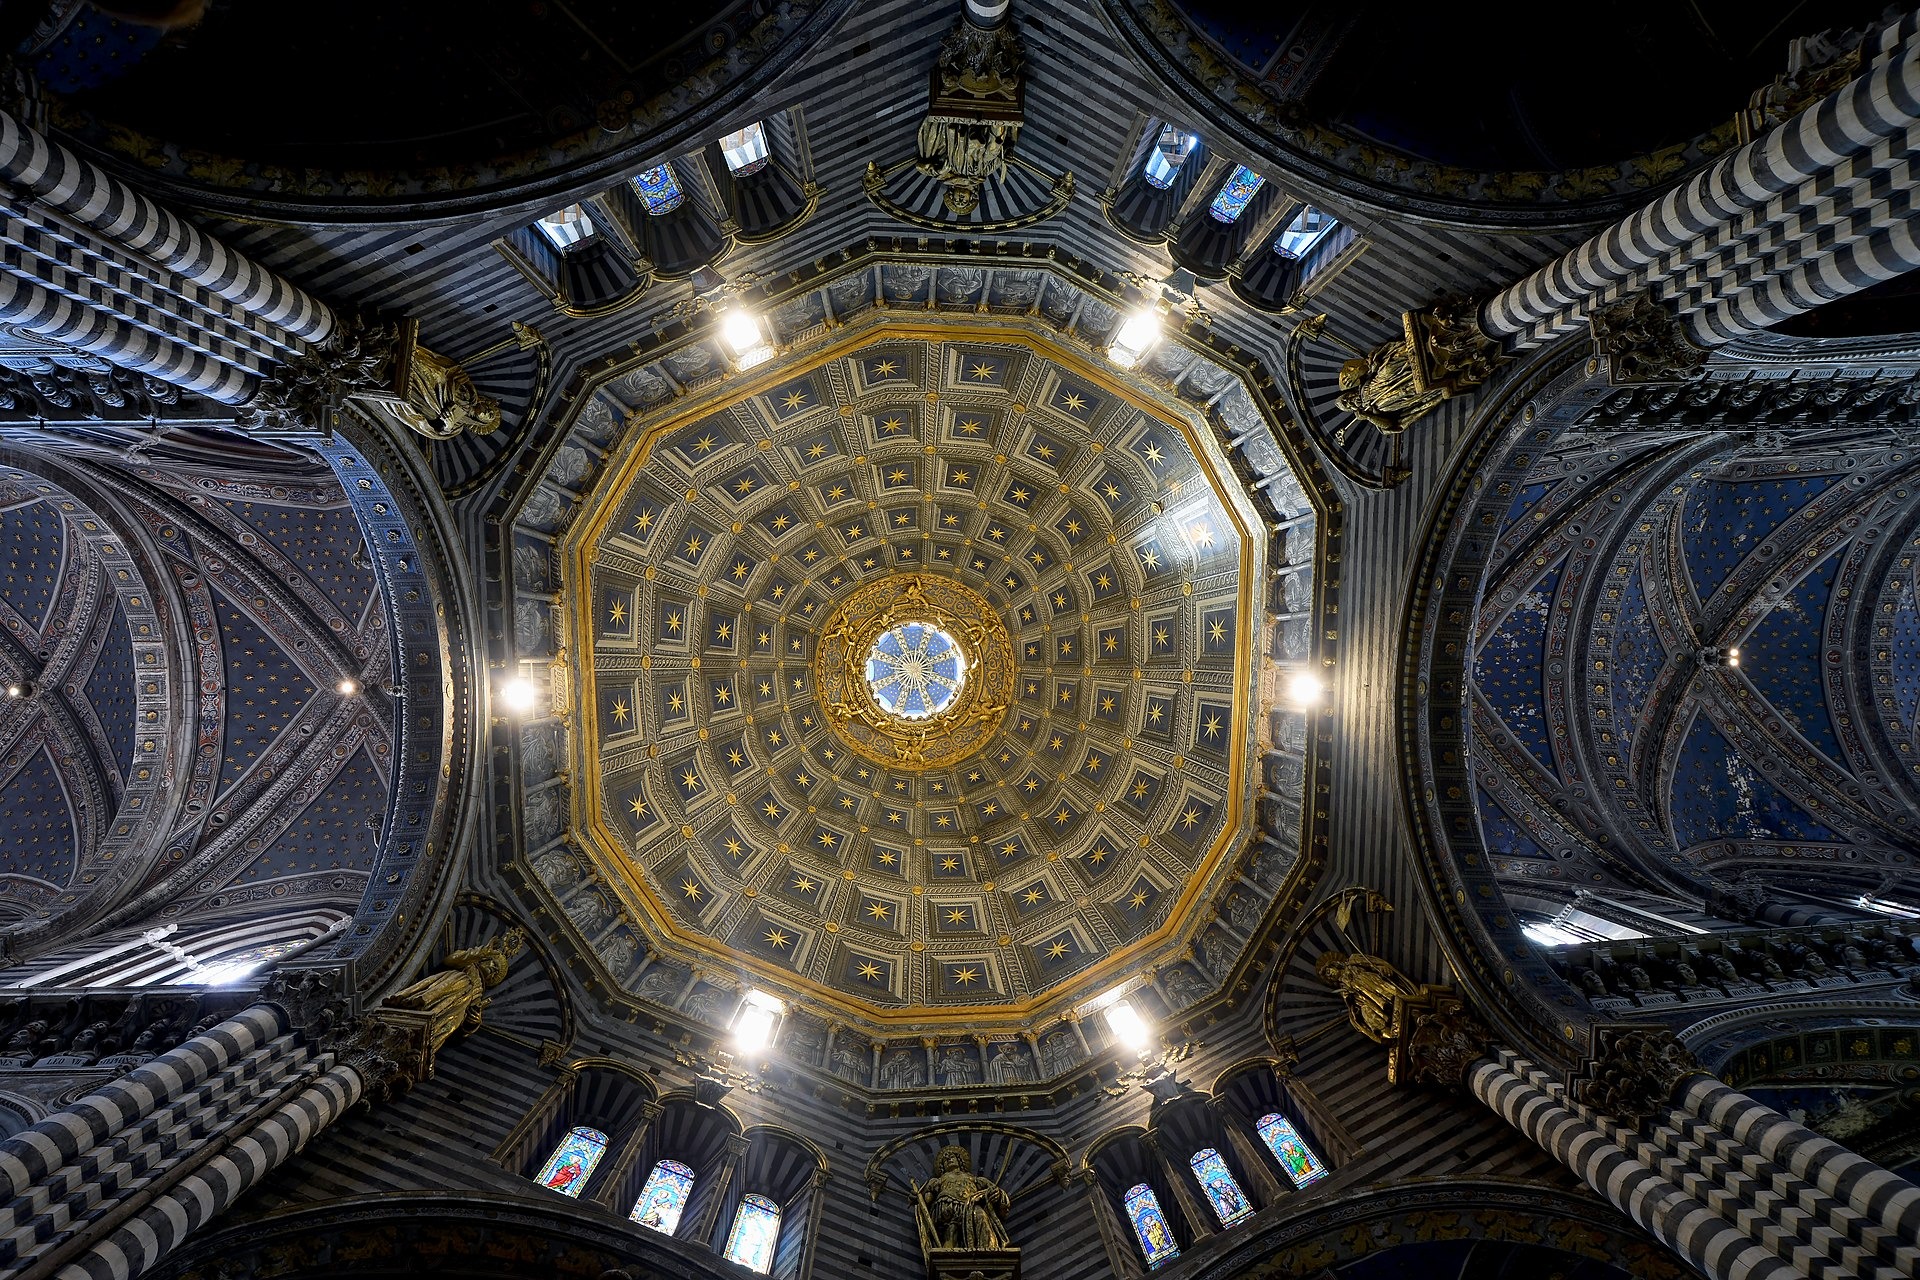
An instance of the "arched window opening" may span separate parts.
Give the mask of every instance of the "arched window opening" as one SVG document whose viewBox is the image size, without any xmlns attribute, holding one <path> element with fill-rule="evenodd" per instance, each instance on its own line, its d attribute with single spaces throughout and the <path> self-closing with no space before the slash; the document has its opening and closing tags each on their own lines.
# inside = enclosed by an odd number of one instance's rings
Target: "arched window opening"
<svg viewBox="0 0 1920 1280">
<path fill-rule="evenodd" d="M 1284 258 L 1301 259 L 1338 224 L 1331 215 L 1310 206 L 1303 206 L 1276 238 L 1273 244 L 1274 251 Z"/>
<path fill-rule="evenodd" d="M 1251 1215 L 1255 1210 L 1216 1149 L 1206 1147 L 1191 1156 L 1190 1165 L 1222 1227 L 1229 1227 Z"/>
<path fill-rule="evenodd" d="M 737 1211 L 724 1250 L 724 1255 L 728 1260 L 745 1266 L 757 1273 L 766 1274 L 771 1268 L 779 1235 L 781 1211 L 778 1205 L 766 1197 L 749 1193 L 743 1199 Z"/>
<path fill-rule="evenodd" d="M 607 1148 L 608 1138 L 604 1132 L 583 1125 L 570 1129 L 556 1148 L 536 1179 L 540 1185 L 571 1197 L 579 1197 Z"/>
<path fill-rule="evenodd" d="M 670 1236 L 676 1231 L 694 1184 L 694 1171 L 686 1165 L 670 1159 L 663 1159 L 655 1165 L 631 1211 L 630 1219 L 640 1225 Z"/>
<path fill-rule="evenodd" d="M 572 246 L 590 240 L 597 232 L 583 205 L 576 203 L 538 220 L 536 227 L 554 248 L 563 252 Z"/>
<path fill-rule="evenodd" d="M 1179 1255 L 1179 1250 L 1170 1224 L 1152 1188 L 1145 1182 L 1128 1189 L 1124 1197 L 1125 1208 L 1148 1265 L 1152 1267 Z"/>
<path fill-rule="evenodd" d="M 739 130 L 724 136 L 718 142 L 729 171 L 736 177 L 742 177 L 761 171 L 771 162 L 770 150 L 762 123 L 756 121 Z"/>
<path fill-rule="evenodd" d="M 647 213 L 656 216 L 665 214 L 679 208 L 686 201 L 686 194 L 680 186 L 670 164 L 663 164 L 641 173 L 632 180 L 634 189 L 641 199 Z"/>
<path fill-rule="evenodd" d="M 1264 178 L 1244 165 L 1236 168 L 1213 199 L 1209 211 L 1212 218 L 1222 223 L 1231 224 L 1238 219 L 1264 184 Z"/>
<path fill-rule="evenodd" d="M 1163 190 L 1171 186 L 1176 176 L 1198 143 L 1197 136 L 1185 134 L 1171 126 L 1163 127 L 1160 137 L 1146 159 L 1143 175 L 1148 185 Z"/>
<path fill-rule="evenodd" d="M 1326 1176 L 1328 1170 L 1288 1119 L 1277 1113 L 1270 1113 L 1260 1118 L 1256 1127 L 1260 1136 L 1295 1187 L 1302 1188 Z"/>
</svg>

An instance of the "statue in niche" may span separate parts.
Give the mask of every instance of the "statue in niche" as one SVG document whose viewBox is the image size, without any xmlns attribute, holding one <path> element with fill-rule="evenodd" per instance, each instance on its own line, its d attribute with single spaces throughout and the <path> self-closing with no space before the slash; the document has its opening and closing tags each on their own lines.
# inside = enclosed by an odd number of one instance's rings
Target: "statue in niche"
<svg viewBox="0 0 1920 1280">
<path fill-rule="evenodd" d="M 979 1064 L 965 1046 L 949 1045 L 944 1050 L 939 1066 L 941 1085 L 947 1088 L 977 1086 L 982 1082 Z"/>
<path fill-rule="evenodd" d="M 849 1041 L 839 1041 L 834 1047 L 831 1068 L 835 1074 L 851 1081 L 865 1081 L 868 1074 L 868 1051 L 866 1046 Z"/>
<path fill-rule="evenodd" d="M 1001 1086 L 1029 1082 L 1033 1077 L 1025 1054 L 1014 1041 L 1002 1041 L 996 1044 L 994 1055 L 987 1063 L 987 1075 L 990 1083 Z"/>
<path fill-rule="evenodd" d="M 1009 1195 L 992 1181 L 972 1173 L 970 1153 L 963 1146 L 951 1145 L 941 1148 L 935 1156 L 933 1177 L 925 1184 L 911 1183 L 922 1250 L 932 1264 L 935 1250 L 989 1251 L 1013 1248 L 1004 1223 L 1011 1206 Z"/>
<path fill-rule="evenodd" d="M 516 926 L 482 946 L 457 950 L 445 958 L 442 969 L 388 998 L 384 1007 L 425 1012 L 430 1015 L 429 1041 L 435 1053 L 457 1032 L 468 1033 L 479 1027 L 483 1010 L 490 1002 L 483 992 L 505 979 L 512 958 L 524 942 L 524 931 Z"/>
<path fill-rule="evenodd" d="M 881 1069 L 881 1085 L 888 1089 L 906 1089 L 922 1087 L 926 1084 L 925 1067 L 914 1050 L 902 1048 L 893 1050 L 886 1058 Z"/>
<path fill-rule="evenodd" d="M 1381 1044 L 1392 1044 L 1400 1028 L 1399 1014 L 1402 1006 L 1421 997 L 1421 989 L 1386 961 L 1374 956 L 1329 951 L 1321 955 L 1316 963 L 1316 970 L 1321 980 L 1338 993 L 1346 1006 L 1351 1024 L 1369 1039 Z"/>
<path fill-rule="evenodd" d="M 1204 999 L 1207 993 L 1205 984 L 1190 970 L 1183 966 L 1178 966 L 1164 972 L 1163 979 L 1167 993 L 1174 1008 L 1183 1009 L 1191 1006 Z"/>
</svg>

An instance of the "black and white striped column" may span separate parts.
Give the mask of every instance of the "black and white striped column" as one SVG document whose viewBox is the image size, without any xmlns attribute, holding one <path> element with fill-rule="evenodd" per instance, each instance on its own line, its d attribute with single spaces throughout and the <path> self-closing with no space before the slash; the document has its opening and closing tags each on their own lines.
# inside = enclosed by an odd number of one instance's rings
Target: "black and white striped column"
<svg viewBox="0 0 1920 1280">
<path fill-rule="evenodd" d="M 965 0 L 965 17 L 970 24 L 984 30 L 998 29 L 1007 22 L 1010 12 L 1011 0 Z"/>
<path fill-rule="evenodd" d="M 1912 1277 L 1920 1273 L 1920 1189 L 1702 1073 L 1685 1078 L 1672 1105 L 1643 1127 L 1598 1114 L 1571 1097 L 1558 1080 L 1504 1048 L 1468 1071 L 1467 1084 L 1477 1097 L 1712 1280 L 1773 1280 L 1777 1277 Z"/>
<path fill-rule="evenodd" d="M 1920 265 L 1912 227 L 1910 166 L 1920 114 L 1920 14 L 1910 13 L 1862 40 L 1860 75 L 1780 126 L 1722 159 L 1667 195 L 1497 295 L 1479 313 L 1482 330 L 1519 352 L 1579 328 L 1594 309 L 1646 290 L 1678 306 L 1698 342 L 1713 346 Z"/>
<path fill-rule="evenodd" d="M 134 1280 L 361 1099 L 367 1085 L 359 1071 L 316 1049 L 288 1028 L 278 1008 L 258 1004 L 0 1145 L 0 1274 L 19 1280 Z"/>
<path fill-rule="evenodd" d="M 23 196 L 38 202 L 189 283 L 238 306 L 247 315 L 313 344 L 325 341 L 338 327 L 337 317 L 324 303 L 205 233 L 7 113 L 0 110 L 0 181 L 13 187 L 9 205 L 17 205 Z"/>
</svg>

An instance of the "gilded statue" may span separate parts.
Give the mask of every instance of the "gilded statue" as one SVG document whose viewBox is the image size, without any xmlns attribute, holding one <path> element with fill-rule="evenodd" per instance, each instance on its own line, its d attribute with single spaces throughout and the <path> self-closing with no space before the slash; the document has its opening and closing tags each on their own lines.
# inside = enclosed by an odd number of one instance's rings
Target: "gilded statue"
<svg viewBox="0 0 1920 1280">
<path fill-rule="evenodd" d="M 1013 1248 L 1004 1223 L 1010 1208 L 1010 1198 L 995 1182 L 972 1173 L 970 1153 L 962 1146 L 948 1145 L 940 1149 L 934 1159 L 934 1175 L 926 1184 L 911 1183 L 922 1250 L 930 1257 L 934 1249 L 982 1251 Z"/>
<path fill-rule="evenodd" d="M 1403 337 L 1342 364 L 1336 404 L 1387 434 L 1396 434 L 1446 400 L 1481 385 L 1503 358 L 1498 344 L 1479 331 L 1471 303 L 1446 299 L 1423 310 L 1403 313 Z"/>
<path fill-rule="evenodd" d="M 482 1011 L 491 1003 L 484 990 L 499 984 L 506 977 L 510 961 L 524 943 L 524 931 L 516 926 L 481 946 L 458 950 L 447 956 L 441 969 L 388 998 L 384 1003 L 387 1008 L 428 1012 L 431 1016 L 429 1036 L 432 1052 L 437 1052 L 457 1032 L 467 1034 L 480 1027 Z"/>
<path fill-rule="evenodd" d="M 499 402 L 480 393 L 469 374 L 458 364 L 416 344 L 411 355 L 404 400 L 394 411 L 409 428 L 430 439 L 447 440 L 467 432 L 478 435 L 490 434 L 502 424 Z"/>
<path fill-rule="evenodd" d="M 1350 1023 L 1362 1034 L 1376 1043 L 1392 1044 L 1402 1027 L 1402 1007 L 1423 997 L 1423 988 L 1398 972 L 1390 963 L 1376 956 L 1329 951 L 1321 955 L 1316 963 L 1316 970 L 1321 980 L 1338 993 L 1346 1005 Z"/>
</svg>

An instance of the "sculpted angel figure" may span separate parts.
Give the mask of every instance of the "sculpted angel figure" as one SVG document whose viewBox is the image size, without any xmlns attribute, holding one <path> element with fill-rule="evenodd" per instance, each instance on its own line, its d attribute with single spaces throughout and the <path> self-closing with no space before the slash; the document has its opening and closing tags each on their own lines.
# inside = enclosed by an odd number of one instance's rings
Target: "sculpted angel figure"
<svg viewBox="0 0 1920 1280">
<path fill-rule="evenodd" d="M 1418 998 L 1421 992 L 1419 987 L 1379 957 L 1330 951 L 1319 956 L 1315 969 L 1321 979 L 1341 996 L 1353 1026 L 1369 1039 L 1382 1044 L 1392 1043 L 1397 1030 L 1397 1006 L 1404 1000 Z"/>
</svg>

